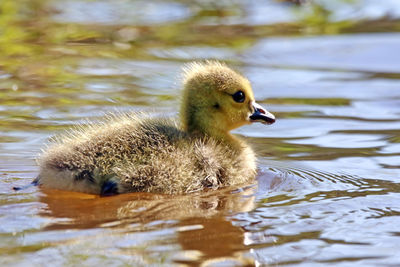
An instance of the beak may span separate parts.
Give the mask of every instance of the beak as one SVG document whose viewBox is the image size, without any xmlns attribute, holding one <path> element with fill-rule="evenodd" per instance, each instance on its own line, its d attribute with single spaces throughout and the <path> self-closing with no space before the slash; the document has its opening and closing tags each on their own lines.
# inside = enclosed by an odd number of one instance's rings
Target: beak
<svg viewBox="0 0 400 267">
<path fill-rule="evenodd" d="M 273 124 L 275 121 L 275 116 L 266 110 L 261 106 L 254 101 L 251 102 L 251 107 L 254 112 L 250 115 L 249 120 L 250 118 L 250 122 L 260 122 L 264 124 Z"/>
</svg>

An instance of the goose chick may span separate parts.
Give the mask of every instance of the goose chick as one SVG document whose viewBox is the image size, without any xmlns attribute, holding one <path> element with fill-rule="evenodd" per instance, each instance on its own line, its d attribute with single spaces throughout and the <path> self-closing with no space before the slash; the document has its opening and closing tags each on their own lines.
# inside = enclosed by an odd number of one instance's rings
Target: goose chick
<svg viewBox="0 0 400 267">
<path fill-rule="evenodd" d="M 79 127 L 60 137 L 45 150 L 38 161 L 40 173 L 35 182 L 45 187 L 105 195 L 132 192 L 150 192 L 172 194 L 188 193 L 208 188 L 214 188 L 248 182 L 255 177 L 256 169 L 254 153 L 246 143 L 229 133 L 232 129 L 254 122 L 269 124 L 275 122 L 275 117 L 255 102 L 250 82 L 244 77 L 223 64 L 215 61 L 207 61 L 202 63 L 191 63 L 184 68 L 183 81 L 183 96 L 180 113 L 180 124 L 173 120 L 152 118 L 142 114 L 119 114 L 111 115 L 102 122 Z"/>
</svg>

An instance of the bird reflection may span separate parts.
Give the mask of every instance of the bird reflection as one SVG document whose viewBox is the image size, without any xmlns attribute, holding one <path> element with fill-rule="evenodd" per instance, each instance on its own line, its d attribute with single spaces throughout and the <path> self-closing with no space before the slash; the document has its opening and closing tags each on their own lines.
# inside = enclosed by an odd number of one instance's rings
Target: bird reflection
<svg viewBox="0 0 400 267">
<path fill-rule="evenodd" d="M 241 212 L 248 212 L 254 208 L 254 202 L 255 186 L 249 186 L 239 189 L 231 188 L 178 196 L 141 193 L 124 194 L 111 197 L 100 197 L 93 195 L 49 189 L 44 189 L 40 201 L 47 205 L 47 209 L 40 215 L 54 218 L 50 224 L 45 227 L 46 230 L 103 228 L 127 228 L 133 224 L 142 226 L 144 231 L 148 231 L 148 225 L 152 222 L 173 222 L 163 226 L 161 223 L 159 227 L 172 227 L 176 230 L 176 240 L 185 255 L 175 261 L 183 263 L 187 261 L 204 264 L 210 261 L 237 262 L 241 265 L 248 265 L 248 260 L 242 260 L 241 252 L 246 251 L 244 243 L 244 230 L 232 224 L 227 216 Z"/>
</svg>

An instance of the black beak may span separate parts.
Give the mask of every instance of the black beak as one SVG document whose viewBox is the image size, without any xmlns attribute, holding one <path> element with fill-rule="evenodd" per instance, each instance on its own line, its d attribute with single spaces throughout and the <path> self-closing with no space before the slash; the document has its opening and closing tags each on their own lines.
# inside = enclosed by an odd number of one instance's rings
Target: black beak
<svg viewBox="0 0 400 267">
<path fill-rule="evenodd" d="M 253 101 L 251 104 L 254 111 L 253 114 L 251 114 L 249 118 L 251 122 L 260 122 L 266 124 L 273 124 L 275 121 L 275 116 L 260 106 L 260 105 Z"/>
</svg>

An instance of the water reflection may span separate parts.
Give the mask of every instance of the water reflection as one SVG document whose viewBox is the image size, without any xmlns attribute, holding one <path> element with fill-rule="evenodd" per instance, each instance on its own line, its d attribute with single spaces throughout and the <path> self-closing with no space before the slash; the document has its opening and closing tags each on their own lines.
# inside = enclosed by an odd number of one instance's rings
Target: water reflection
<svg viewBox="0 0 400 267">
<path fill-rule="evenodd" d="M 40 215 L 52 218 L 52 222 L 46 225 L 43 230 L 48 231 L 57 231 L 65 229 L 93 229 L 97 228 L 110 229 L 132 234 L 133 239 L 136 232 L 144 233 L 164 229 L 170 229 L 169 234 L 174 233 L 177 242 L 180 246 L 182 251 L 174 260 L 178 262 L 202 262 L 210 260 L 214 262 L 251 262 L 250 258 L 246 260 L 239 252 L 245 250 L 244 237 L 244 231 L 239 227 L 233 225 L 225 216 L 231 214 L 251 211 L 254 207 L 254 184 L 240 189 L 227 188 L 222 190 L 198 193 L 182 196 L 172 196 L 141 193 L 128 194 L 107 198 L 84 194 L 47 189 L 43 189 L 39 200 L 47 207 Z M 67 235 L 59 239 L 71 239 Z M 163 238 L 159 236 L 161 243 Z M 129 243 L 124 245 L 130 247 Z"/>
<path fill-rule="evenodd" d="M 154 1 L 150 2 L 144 1 L 122 1 L 120 0 L 111 2 L 107 1 L 73 1 L 63 1 L 61 4 L 56 2 L 53 6 L 58 12 L 52 17 L 55 21 L 63 23 L 70 22 L 82 24 L 119 25 L 121 24 L 142 25 L 160 24 L 185 19 L 190 15 L 190 11 L 188 7 L 173 1 Z"/>
<path fill-rule="evenodd" d="M 71 218 L 70 222 L 65 225 L 64 223 L 51 225 L 47 226 L 47 229 L 55 229 L 65 226 L 69 228 L 88 228 L 100 225 L 113 220 L 124 221 L 124 223 L 140 223 L 145 224 L 152 221 L 163 220 L 182 220 L 195 217 L 211 217 L 215 215 L 223 216 L 232 212 L 245 212 L 251 210 L 254 204 L 254 186 L 250 186 L 242 189 L 235 189 L 240 192 L 232 193 L 233 188 L 227 188 L 222 190 L 179 196 L 174 196 L 142 193 L 126 194 L 108 198 L 91 195 L 47 189 L 42 189 L 44 194 L 40 197 L 40 201 L 46 204 L 49 209 L 42 214 L 58 218 Z"/>
</svg>

